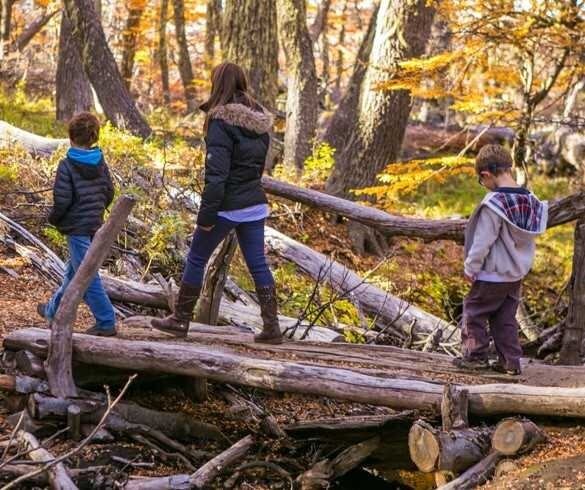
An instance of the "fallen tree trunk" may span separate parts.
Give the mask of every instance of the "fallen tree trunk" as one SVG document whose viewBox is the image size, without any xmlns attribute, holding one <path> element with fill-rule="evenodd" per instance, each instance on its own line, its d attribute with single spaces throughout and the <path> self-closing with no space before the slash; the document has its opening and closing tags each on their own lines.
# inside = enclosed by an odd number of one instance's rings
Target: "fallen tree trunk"
<svg viewBox="0 0 585 490">
<path fill-rule="evenodd" d="M 294 263 L 313 278 L 327 283 L 341 294 L 345 296 L 353 295 L 365 311 L 399 327 L 409 334 L 414 330 L 420 333 L 430 334 L 441 328 L 443 340 L 457 341 L 460 337 L 459 329 L 455 326 L 368 283 L 354 272 L 348 269 L 343 265 L 271 228 L 266 226 L 265 233 L 266 244 L 271 252 Z"/>
<path fill-rule="evenodd" d="M 161 372 L 207 378 L 212 381 L 237 384 L 276 391 L 303 393 L 387 406 L 397 409 L 419 409 L 439 413 L 443 389 L 442 384 L 409 379 L 391 378 L 335 367 L 297 363 L 286 360 L 264 360 L 217 346 L 210 350 L 208 346 L 194 345 L 188 343 L 154 342 L 97 337 L 74 333 L 73 338 L 75 360 L 80 362 L 141 371 Z M 585 417 L 585 388 L 567 388 L 543 387 L 508 384 L 483 384 L 474 386 L 466 385 L 460 387 L 468 390 L 470 413 L 481 415 L 508 413 L 570 417 Z M 11 332 L 4 340 L 4 348 L 14 350 L 28 350 L 40 356 L 46 356 L 49 332 L 42 329 L 30 328 Z"/>
<path fill-rule="evenodd" d="M 393 215 L 376 208 L 359 204 L 321 192 L 297 186 L 267 177 L 263 177 L 263 187 L 268 193 L 313 207 L 317 209 L 341 216 L 368 226 L 388 236 L 403 236 L 422 239 L 427 241 L 438 240 L 453 240 L 462 243 L 464 229 L 467 223 L 467 219 L 426 219 Z M 550 202 L 548 227 L 557 226 L 576 219 L 585 212 L 585 192 L 580 192 L 570 196 Z"/>
<path fill-rule="evenodd" d="M 447 431 L 441 431 L 422 421 L 417 421 L 412 427 L 409 436 L 409 450 L 411 458 L 421 472 L 447 471 L 455 473 L 459 473 L 481 460 L 489 452 L 491 445 L 491 436 L 494 428 L 469 428 Z"/>
<path fill-rule="evenodd" d="M 466 490 L 475 488 L 489 480 L 494 472 L 497 465 L 505 456 L 497 452 L 491 452 L 486 457 L 470 468 L 458 477 L 447 484 L 439 487 L 442 490 Z"/>
<path fill-rule="evenodd" d="M 69 146 L 69 139 L 58 139 L 43 137 L 18 128 L 0 120 L 0 148 L 3 148 L 18 145 L 22 146 L 30 153 L 36 156 L 48 157 L 53 153 L 61 146 Z"/>
</svg>

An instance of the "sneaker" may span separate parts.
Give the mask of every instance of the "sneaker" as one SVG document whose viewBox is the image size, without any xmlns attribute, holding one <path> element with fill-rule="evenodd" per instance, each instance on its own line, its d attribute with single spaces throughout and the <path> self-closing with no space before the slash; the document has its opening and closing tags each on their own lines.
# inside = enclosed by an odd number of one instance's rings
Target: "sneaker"
<svg viewBox="0 0 585 490">
<path fill-rule="evenodd" d="M 453 360 L 453 364 L 457 367 L 462 369 L 473 370 L 480 370 L 489 369 L 489 365 L 487 360 L 475 359 L 469 359 L 462 357 L 458 357 Z"/>
<path fill-rule="evenodd" d="M 85 331 L 84 333 L 88 335 L 91 335 L 103 337 L 109 337 L 116 336 L 117 332 L 116 328 L 114 326 L 110 329 L 105 330 L 107 329 L 100 328 L 96 326 L 93 326 Z"/>
<path fill-rule="evenodd" d="M 47 305 L 46 303 L 38 303 L 36 309 L 37 314 L 44 319 L 48 319 L 46 315 L 46 311 Z"/>
<path fill-rule="evenodd" d="M 496 361 L 492 363 L 491 362 L 489 367 L 494 371 L 499 373 L 506 374 L 512 376 L 516 376 L 521 375 L 521 369 L 519 368 L 507 368 L 497 361 Z"/>
</svg>

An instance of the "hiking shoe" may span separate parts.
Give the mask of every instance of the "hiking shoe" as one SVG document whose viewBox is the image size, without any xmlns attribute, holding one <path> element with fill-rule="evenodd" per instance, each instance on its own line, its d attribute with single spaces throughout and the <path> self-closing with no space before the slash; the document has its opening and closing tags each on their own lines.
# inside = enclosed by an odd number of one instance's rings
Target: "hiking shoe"
<svg viewBox="0 0 585 490">
<path fill-rule="evenodd" d="M 521 369 L 519 368 L 507 368 L 501 364 L 502 363 L 495 361 L 497 362 L 490 363 L 490 364 L 489 368 L 498 373 L 500 373 L 512 376 L 516 376 L 521 375 Z"/>
<path fill-rule="evenodd" d="M 457 367 L 462 369 L 473 370 L 484 370 L 490 368 L 489 364 L 487 360 L 475 359 L 467 359 L 462 357 L 458 357 L 453 360 L 453 365 Z"/>
<path fill-rule="evenodd" d="M 46 311 L 47 305 L 46 303 L 38 303 L 36 309 L 37 314 L 44 319 L 48 319 L 46 315 Z"/>
<path fill-rule="evenodd" d="M 88 335 L 91 335 L 103 337 L 109 337 L 116 336 L 117 332 L 115 327 L 105 330 L 107 329 L 100 328 L 96 326 L 93 326 L 85 331 L 84 333 Z"/>
</svg>

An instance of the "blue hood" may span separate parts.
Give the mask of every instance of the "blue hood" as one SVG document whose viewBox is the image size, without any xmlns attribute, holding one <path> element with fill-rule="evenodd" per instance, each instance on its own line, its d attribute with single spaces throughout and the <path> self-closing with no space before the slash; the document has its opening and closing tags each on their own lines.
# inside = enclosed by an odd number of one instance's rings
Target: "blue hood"
<svg viewBox="0 0 585 490">
<path fill-rule="evenodd" d="M 103 158 L 102 150 L 98 147 L 96 147 L 89 149 L 83 149 L 71 147 L 67 153 L 67 157 L 77 163 L 85 165 L 94 166 L 99 165 Z"/>
</svg>

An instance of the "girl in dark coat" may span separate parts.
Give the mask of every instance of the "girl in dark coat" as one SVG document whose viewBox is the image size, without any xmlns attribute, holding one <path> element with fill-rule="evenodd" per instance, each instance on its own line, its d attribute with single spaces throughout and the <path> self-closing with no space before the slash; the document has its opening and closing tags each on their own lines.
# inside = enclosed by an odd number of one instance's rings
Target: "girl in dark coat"
<svg viewBox="0 0 585 490">
<path fill-rule="evenodd" d="M 179 336 L 186 336 L 195 305 L 201 292 L 205 267 L 214 250 L 231 230 L 235 230 L 239 244 L 255 284 L 263 321 L 263 331 L 254 337 L 256 342 L 277 343 L 283 342 L 278 320 L 275 284 L 267 264 L 264 249 L 264 228 L 269 209 L 261 181 L 270 144 L 269 132 L 273 123 L 272 117 L 248 94 L 248 83 L 244 72 L 237 64 L 224 63 L 213 69 L 211 96 L 200 108 L 207 113 L 205 124 L 206 138 L 205 184 L 196 227 L 173 314 L 163 319 L 153 319 L 152 327 Z"/>
</svg>

